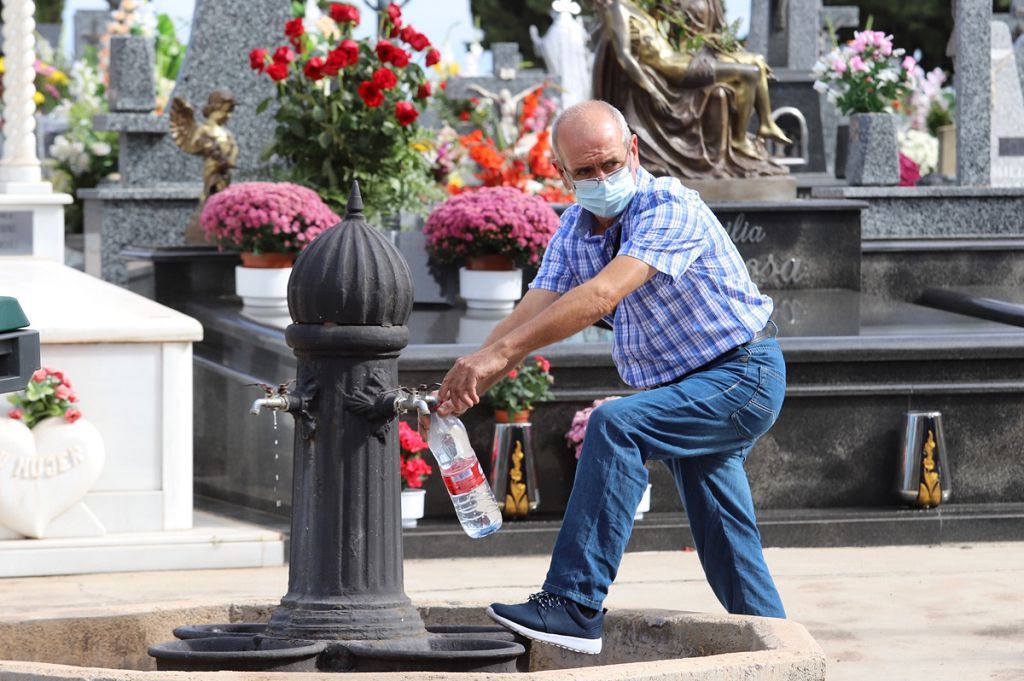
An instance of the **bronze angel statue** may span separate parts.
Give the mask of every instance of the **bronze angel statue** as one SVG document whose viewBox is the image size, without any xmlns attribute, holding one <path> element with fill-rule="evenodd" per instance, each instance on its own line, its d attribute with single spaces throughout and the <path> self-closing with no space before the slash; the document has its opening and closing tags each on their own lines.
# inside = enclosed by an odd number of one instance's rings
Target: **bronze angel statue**
<svg viewBox="0 0 1024 681">
<path fill-rule="evenodd" d="M 208 197 L 224 189 L 230 184 L 231 170 L 235 167 L 238 155 L 238 146 L 233 135 L 225 126 L 235 106 L 235 97 L 227 90 L 215 90 L 209 95 L 207 103 L 202 112 L 206 120 L 201 125 L 196 122 L 194 108 L 179 97 L 174 98 L 170 112 L 170 125 L 172 137 L 177 145 L 187 153 L 204 157 L 203 186 L 200 207 L 205 204 Z"/>
</svg>

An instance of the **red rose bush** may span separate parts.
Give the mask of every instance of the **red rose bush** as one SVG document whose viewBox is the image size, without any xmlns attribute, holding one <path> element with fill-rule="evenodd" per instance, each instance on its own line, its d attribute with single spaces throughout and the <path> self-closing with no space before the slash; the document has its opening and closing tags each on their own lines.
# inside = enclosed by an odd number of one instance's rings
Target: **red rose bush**
<svg viewBox="0 0 1024 681">
<path fill-rule="evenodd" d="M 257 46 L 249 54 L 251 68 L 276 83 L 276 95 L 260 103 L 258 111 L 264 112 L 272 102 L 277 104 L 275 137 L 264 156 L 275 156 L 287 163 L 292 181 L 314 189 L 336 212 L 342 212 L 353 180 L 360 180 L 365 211 L 370 215 L 393 214 L 403 209 L 419 212 L 439 193 L 430 173 L 432 143 L 417 122 L 432 92 L 421 64 L 429 66 L 440 57 L 427 37 L 403 21 L 400 8 L 393 3 L 379 16 L 386 37 L 375 42 L 353 39 L 352 30 L 363 18 L 358 7 L 345 3 L 328 3 L 325 14 L 315 27 L 303 16 L 296 16 L 281 27 L 284 44 L 272 49 Z"/>
</svg>

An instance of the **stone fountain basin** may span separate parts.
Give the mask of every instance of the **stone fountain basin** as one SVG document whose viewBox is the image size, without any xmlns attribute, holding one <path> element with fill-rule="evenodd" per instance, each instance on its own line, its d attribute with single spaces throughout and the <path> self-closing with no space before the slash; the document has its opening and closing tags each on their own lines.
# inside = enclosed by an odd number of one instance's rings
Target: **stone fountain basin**
<svg viewBox="0 0 1024 681">
<path fill-rule="evenodd" d="M 820 647 L 800 624 L 788 620 L 656 610 L 620 609 L 608 613 L 603 652 L 597 656 L 582 655 L 536 643 L 530 648 L 528 673 L 516 674 L 515 678 L 546 680 L 565 678 L 600 681 L 667 679 L 674 681 L 715 681 L 749 679 L 816 681 L 825 680 L 826 658 Z M 220 622 L 265 622 L 277 603 L 262 603 L 161 609 L 157 611 L 106 612 L 89 617 L 52 618 L 0 625 L 0 654 L 12 659 L 0 662 L 0 677 L 7 681 L 185 681 L 227 681 L 258 676 L 248 672 L 158 672 L 146 651 L 148 646 L 171 639 L 173 629 L 184 624 L 212 624 Z M 492 625 L 480 606 L 421 606 L 423 620 L 436 631 L 446 625 Z M 358 678 L 370 680 L 434 680 L 451 677 L 441 672 L 364 672 Z M 288 672 L 259 672 L 259 681 L 295 681 L 296 675 Z M 511 674 L 467 673 L 456 676 L 467 681 L 495 681 Z"/>
</svg>

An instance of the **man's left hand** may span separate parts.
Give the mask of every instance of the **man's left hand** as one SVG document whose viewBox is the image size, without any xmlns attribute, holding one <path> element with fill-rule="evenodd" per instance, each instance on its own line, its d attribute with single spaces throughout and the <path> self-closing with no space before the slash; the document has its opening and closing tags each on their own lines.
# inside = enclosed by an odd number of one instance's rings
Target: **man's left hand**
<svg viewBox="0 0 1024 681">
<path fill-rule="evenodd" d="M 508 363 L 507 359 L 490 348 L 483 348 L 475 353 L 459 358 L 445 377 L 438 392 L 438 398 L 441 403 L 440 410 L 460 414 L 479 403 L 481 394 L 497 381 L 505 370 Z"/>
</svg>

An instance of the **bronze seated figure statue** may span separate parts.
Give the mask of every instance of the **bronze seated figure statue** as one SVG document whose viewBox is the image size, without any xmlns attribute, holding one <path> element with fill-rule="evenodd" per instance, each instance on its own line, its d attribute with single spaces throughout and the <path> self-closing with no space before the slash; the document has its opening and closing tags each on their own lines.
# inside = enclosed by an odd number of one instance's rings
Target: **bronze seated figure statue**
<svg viewBox="0 0 1024 681">
<path fill-rule="evenodd" d="M 641 140 L 641 161 L 651 172 L 685 178 L 749 177 L 786 174 L 787 169 L 769 159 L 761 137 L 791 143 L 772 118 L 768 89 L 770 70 L 762 56 L 740 50 L 727 51 L 715 49 L 716 39 L 725 25 L 721 0 L 673 0 L 675 7 L 686 19 L 690 32 L 705 39 L 696 50 L 674 49 L 668 39 L 662 34 L 655 19 L 630 0 L 592 0 L 603 26 L 594 67 L 594 95 L 618 107 Z M 759 120 L 756 134 L 747 133 L 755 111 Z"/>
</svg>

